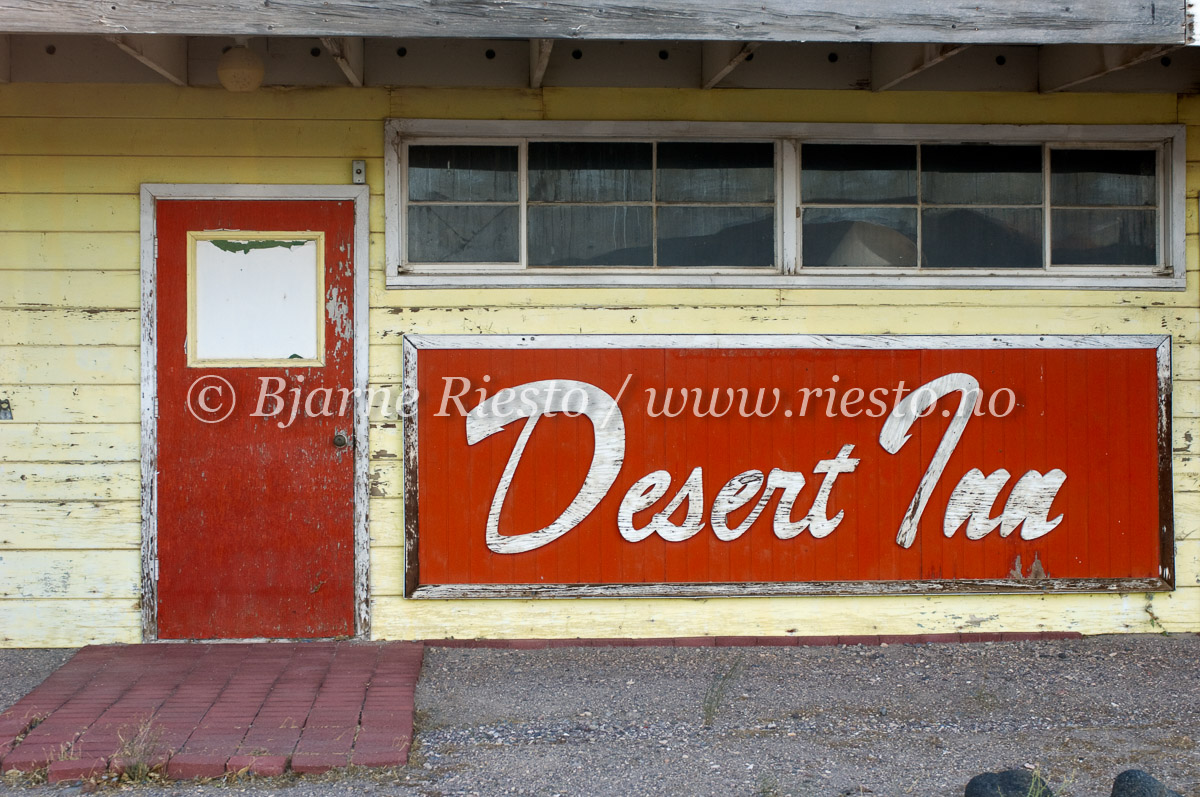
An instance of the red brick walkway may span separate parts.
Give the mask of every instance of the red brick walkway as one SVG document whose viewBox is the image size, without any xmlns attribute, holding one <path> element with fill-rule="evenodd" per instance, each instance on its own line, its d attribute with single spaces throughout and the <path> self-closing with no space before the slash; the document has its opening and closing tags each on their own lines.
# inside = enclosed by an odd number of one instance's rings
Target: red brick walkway
<svg viewBox="0 0 1200 797">
<path fill-rule="evenodd" d="M 414 690 L 424 652 L 419 643 L 316 642 L 312 643 L 165 644 L 86 647 L 26 697 L 0 716 L 0 771 L 47 769 L 50 781 L 77 779 L 139 763 L 163 767 L 172 779 L 214 777 L 246 769 L 255 774 L 282 774 L 288 767 L 297 772 L 319 772 L 348 765 L 385 766 L 405 764 L 412 736 Z"/>
</svg>

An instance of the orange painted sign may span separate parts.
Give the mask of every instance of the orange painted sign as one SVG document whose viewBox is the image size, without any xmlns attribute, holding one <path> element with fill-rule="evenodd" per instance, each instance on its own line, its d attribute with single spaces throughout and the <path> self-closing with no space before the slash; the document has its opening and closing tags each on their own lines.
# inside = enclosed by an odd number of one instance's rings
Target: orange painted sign
<svg viewBox="0 0 1200 797">
<path fill-rule="evenodd" d="M 409 336 L 406 351 L 406 455 L 407 593 L 417 597 L 500 595 L 623 595 L 853 593 L 1044 590 L 1169 589 L 1172 585 L 1169 339 L 1149 336 L 1047 337 L 585 336 Z"/>
</svg>

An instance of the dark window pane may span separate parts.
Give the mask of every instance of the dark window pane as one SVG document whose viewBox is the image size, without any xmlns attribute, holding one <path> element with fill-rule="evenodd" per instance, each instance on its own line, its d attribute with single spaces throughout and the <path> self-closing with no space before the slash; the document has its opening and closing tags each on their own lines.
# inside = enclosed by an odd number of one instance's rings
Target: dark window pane
<svg viewBox="0 0 1200 797">
<path fill-rule="evenodd" d="M 519 212 L 516 206 L 484 206 L 410 205 L 408 209 L 408 260 L 419 263 L 506 263 L 519 261 L 519 244 L 518 240 Z"/>
<path fill-rule="evenodd" d="M 775 197 L 774 178 L 774 145 L 769 143 L 740 143 L 671 142 L 658 144 L 658 200 L 664 202 L 705 202 L 720 203 L 743 202 L 773 202 Z"/>
<path fill-rule="evenodd" d="M 1052 263 L 1061 265 L 1156 265 L 1156 213 L 1152 210 L 1072 210 L 1052 210 Z"/>
<path fill-rule="evenodd" d="M 558 142 L 546 143 L 532 142 L 529 146 L 529 201 L 570 202 L 648 201 L 652 200 L 652 145 L 648 143 Z"/>
<path fill-rule="evenodd" d="M 659 207 L 658 212 L 658 265 L 663 266 L 740 267 L 771 266 L 774 262 L 774 208 L 750 207 Z"/>
<path fill-rule="evenodd" d="M 924 265 L 937 268 L 1041 268 L 1043 264 L 1042 241 L 1042 210 L 1038 208 L 1024 209 L 981 208 L 977 209 L 931 209 L 923 211 L 923 247 Z"/>
<path fill-rule="evenodd" d="M 926 145 L 921 148 L 922 192 L 923 201 L 930 204 L 1041 204 L 1043 196 L 1041 147 L 1035 146 L 963 145 Z"/>
<path fill-rule="evenodd" d="M 802 172 L 801 187 L 803 203 L 863 203 L 867 204 L 916 203 L 916 147 L 893 145 L 806 145 L 801 150 Z"/>
<path fill-rule="evenodd" d="M 504 146 L 455 146 L 413 146 L 409 147 L 408 176 L 410 201 L 457 201 L 461 202 L 504 201 L 518 201 L 518 156 L 516 147 Z"/>
<path fill-rule="evenodd" d="M 647 206 L 531 206 L 528 210 L 528 253 L 530 266 L 652 266 L 652 209 Z"/>
<path fill-rule="evenodd" d="M 917 209 L 852 207 L 854 208 L 810 208 L 803 211 L 803 248 L 802 261 L 804 266 L 917 266 Z"/>
<path fill-rule="evenodd" d="M 1156 152 L 1147 150 L 1051 150 L 1051 201 L 1056 205 L 1109 206 L 1113 205 L 1152 206 L 1156 204 L 1155 174 L 1157 157 Z"/>
</svg>

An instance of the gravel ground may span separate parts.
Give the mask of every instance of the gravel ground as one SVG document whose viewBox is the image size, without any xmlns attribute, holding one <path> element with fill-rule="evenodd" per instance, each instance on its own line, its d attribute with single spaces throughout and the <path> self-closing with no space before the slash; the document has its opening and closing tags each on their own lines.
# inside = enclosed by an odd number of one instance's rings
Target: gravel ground
<svg viewBox="0 0 1200 797">
<path fill-rule="evenodd" d="M 417 739 L 409 767 L 398 770 L 194 785 L 170 784 L 136 788 L 150 797 L 189 797 L 237 790 L 294 797 L 346 795 L 785 795 L 827 797 L 867 794 L 960 797 L 967 779 L 978 772 L 1025 766 L 1042 770 L 1060 797 L 1108 796 L 1114 775 L 1127 768 L 1143 768 L 1185 795 L 1200 794 L 1200 635 L 1096 637 L 1077 641 L 834 648 L 617 648 L 536 650 L 428 649 L 417 693 Z M 0 655 L 0 706 L 9 703 L 67 655 L 56 651 L 2 651 Z M 0 792 L 29 796 L 61 788 L 9 783 Z"/>
<path fill-rule="evenodd" d="M 55 649 L 0 649 L 0 711 L 5 710 L 38 685 L 50 674 L 74 655 L 75 650 Z"/>
</svg>

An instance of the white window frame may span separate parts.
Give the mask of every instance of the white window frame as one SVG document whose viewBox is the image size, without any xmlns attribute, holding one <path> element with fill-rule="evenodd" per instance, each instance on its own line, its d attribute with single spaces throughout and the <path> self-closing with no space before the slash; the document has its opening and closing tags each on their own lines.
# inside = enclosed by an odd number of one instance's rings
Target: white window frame
<svg viewBox="0 0 1200 797">
<path fill-rule="evenodd" d="M 867 288 L 1179 290 L 1185 289 L 1185 125 L 928 125 L 720 122 L 529 121 L 390 119 L 385 123 L 385 219 L 386 283 L 389 288 L 697 287 L 748 288 Z M 446 264 L 410 266 L 404 261 L 404 147 L 408 144 L 508 144 L 544 140 L 687 140 L 776 141 L 776 249 L 778 266 L 770 269 L 624 268 L 605 267 L 527 268 L 510 264 Z M 965 143 L 1028 144 L 1081 148 L 1155 147 L 1159 153 L 1158 191 L 1159 263 L 1153 266 L 1050 266 L 1038 269 L 800 268 L 798 211 L 799 206 L 800 154 L 804 143 Z M 525 262 L 525 222 L 526 168 L 523 144 L 520 149 L 521 263 Z"/>
</svg>

